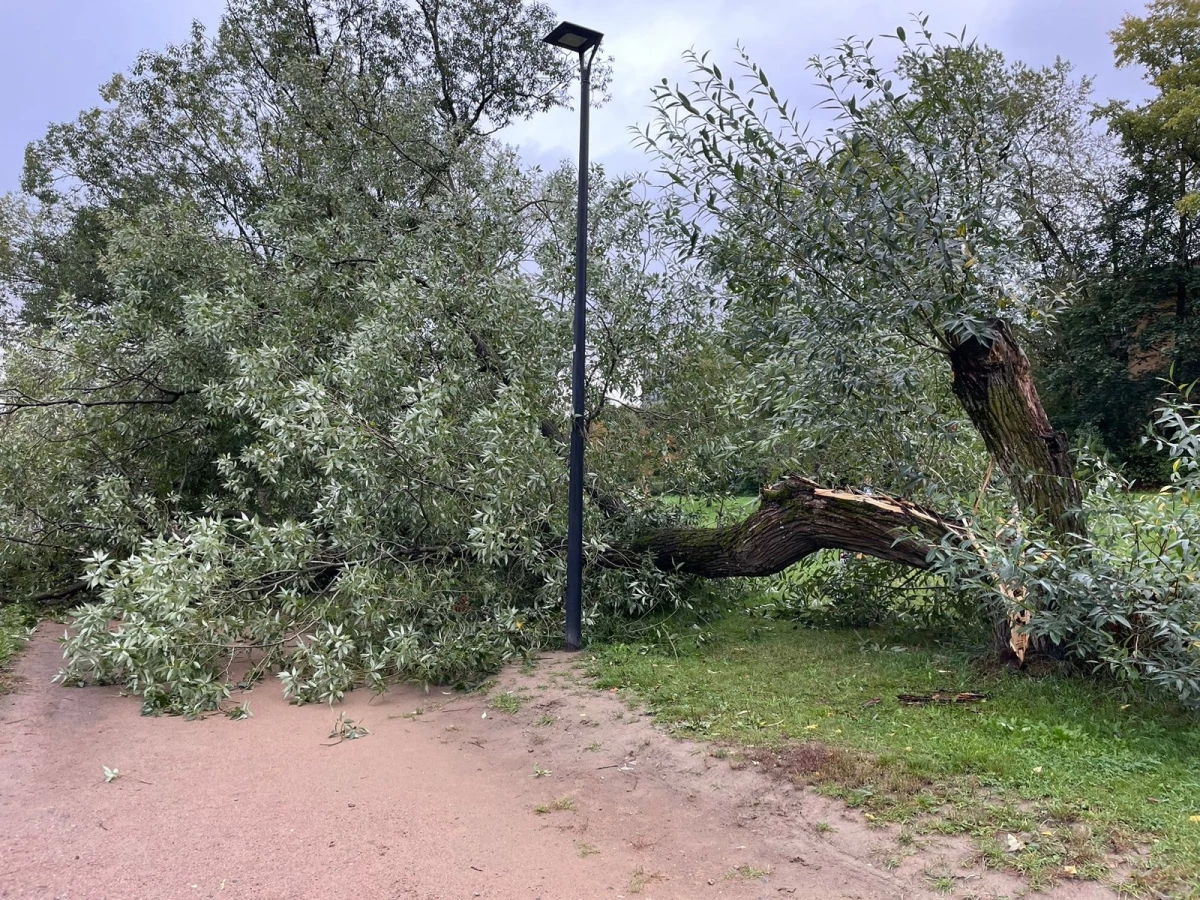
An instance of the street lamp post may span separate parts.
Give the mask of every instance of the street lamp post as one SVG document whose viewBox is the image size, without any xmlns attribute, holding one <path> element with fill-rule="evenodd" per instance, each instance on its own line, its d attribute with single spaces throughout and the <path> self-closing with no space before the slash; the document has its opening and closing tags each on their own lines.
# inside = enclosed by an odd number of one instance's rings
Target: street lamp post
<svg viewBox="0 0 1200 900">
<path fill-rule="evenodd" d="M 572 374 L 572 395 L 573 413 L 570 444 L 570 457 L 565 645 L 567 650 L 578 650 L 581 645 L 581 620 L 583 564 L 583 497 L 585 418 L 585 327 L 587 268 L 587 207 L 588 191 L 589 99 L 591 67 L 603 35 L 596 31 L 564 21 L 543 39 L 547 43 L 579 53 L 581 76 L 580 137 L 578 184 L 574 317 L 574 350 Z"/>
</svg>

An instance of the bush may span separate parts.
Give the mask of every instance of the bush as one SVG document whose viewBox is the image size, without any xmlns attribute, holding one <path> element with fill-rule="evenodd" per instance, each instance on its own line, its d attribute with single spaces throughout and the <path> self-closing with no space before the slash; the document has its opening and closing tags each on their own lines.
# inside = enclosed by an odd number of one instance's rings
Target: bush
<svg viewBox="0 0 1200 900">
<path fill-rule="evenodd" d="M 793 619 L 813 628 L 862 628 L 882 626 L 934 629 L 950 627 L 967 627 L 969 622 L 978 619 L 977 610 L 965 610 L 959 600 L 961 596 L 948 589 L 944 578 L 860 555 L 825 551 L 815 556 L 791 573 L 781 576 L 770 590 L 774 615 Z"/>
<path fill-rule="evenodd" d="M 1200 476 L 1200 415 L 1191 400 L 1192 386 L 1165 400 L 1156 418 L 1153 441 L 1172 461 L 1172 483 L 1156 494 L 1132 494 L 1130 482 L 1095 459 L 1085 506 L 1090 534 L 1071 541 L 1054 540 L 1032 523 L 1016 518 L 996 523 L 993 530 L 975 523 L 976 538 L 941 550 L 938 569 L 968 593 L 1001 613 L 1030 614 L 1026 630 L 1033 641 L 1089 664 L 1095 670 L 1164 693 L 1193 708 L 1200 708 L 1200 518 L 1196 502 Z"/>
</svg>

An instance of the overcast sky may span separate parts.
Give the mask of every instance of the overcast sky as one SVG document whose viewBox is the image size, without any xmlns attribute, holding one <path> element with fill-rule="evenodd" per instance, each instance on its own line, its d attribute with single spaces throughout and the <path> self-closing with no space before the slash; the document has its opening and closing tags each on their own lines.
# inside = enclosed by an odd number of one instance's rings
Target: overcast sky
<svg viewBox="0 0 1200 900">
<path fill-rule="evenodd" d="M 679 55 L 688 48 L 711 49 L 718 61 L 732 59 L 734 43 L 742 42 L 779 87 L 803 109 L 810 108 L 819 98 L 803 65 L 811 55 L 828 50 L 845 36 L 893 33 L 897 25 L 908 26 L 914 9 L 929 14 L 935 31 L 968 31 L 1012 58 L 1047 65 L 1060 55 L 1074 63 L 1079 73 L 1095 76 L 1097 99 L 1143 96 L 1139 72 L 1114 70 L 1108 34 L 1126 13 L 1141 14 L 1144 5 L 1134 0 L 796 0 L 565 0 L 553 5 L 563 17 L 606 33 L 605 47 L 615 58 L 611 103 L 593 115 L 592 157 L 615 171 L 648 166 L 644 156 L 630 148 L 629 126 L 647 121 L 648 88 L 665 76 L 674 81 L 687 76 Z M 127 69 L 140 49 L 153 49 L 185 38 L 192 18 L 215 26 L 224 0 L 0 0 L 0 193 L 17 188 L 25 145 L 42 134 L 49 122 L 67 120 L 98 101 L 97 88 L 115 72 Z M 548 166 L 576 154 L 576 114 L 562 110 L 519 125 L 506 136 L 520 145 L 527 160 Z"/>
</svg>

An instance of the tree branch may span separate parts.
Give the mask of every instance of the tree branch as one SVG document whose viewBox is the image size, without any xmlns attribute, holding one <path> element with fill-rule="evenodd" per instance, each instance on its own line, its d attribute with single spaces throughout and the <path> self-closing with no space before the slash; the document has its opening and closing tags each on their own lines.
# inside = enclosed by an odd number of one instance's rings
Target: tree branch
<svg viewBox="0 0 1200 900">
<path fill-rule="evenodd" d="M 78 398 L 37 399 L 0 401 L 0 415 L 9 415 L 21 409 L 36 408 L 46 408 L 60 406 L 75 406 L 80 408 L 151 405 L 171 405 L 186 396 L 198 394 L 200 390 L 185 390 L 183 391 L 165 391 L 161 397 L 104 400 L 82 400 Z"/>
<path fill-rule="evenodd" d="M 762 489 L 758 508 L 744 521 L 730 526 L 710 528 L 658 528 L 636 538 L 630 545 L 609 550 L 600 560 L 600 565 L 621 568 L 640 564 L 648 555 L 659 570 L 681 572 L 708 578 L 772 576 L 820 549 L 841 549 L 923 570 L 930 566 L 930 552 L 946 538 L 966 535 L 963 526 L 906 501 L 882 495 L 867 495 L 824 488 L 805 478 L 792 477 Z"/>
<path fill-rule="evenodd" d="M 0 605 L 16 603 L 25 600 L 40 605 L 54 605 L 68 600 L 83 592 L 87 589 L 87 584 L 81 580 L 65 586 L 45 591 L 27 598 L 16 598 L 4 596 L 0 596 Z"/>
</svg>

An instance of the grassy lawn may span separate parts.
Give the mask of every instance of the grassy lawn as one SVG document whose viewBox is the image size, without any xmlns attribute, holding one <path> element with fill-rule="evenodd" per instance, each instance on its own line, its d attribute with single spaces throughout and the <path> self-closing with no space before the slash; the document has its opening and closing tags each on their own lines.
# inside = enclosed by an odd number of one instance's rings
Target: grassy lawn
<svg viewBox="0 0 1200 900">
<path fill-rule="evenodd" d="M 24 644 L 31 628 L 37 624 L 38 618 L 36 611 L 31 607 L 24 604 L 0 604 L 0 694 L 7 691 L 6 671 L 11 659 Z"/>
<path fill-rule="evenodd" d="M 1200 726 L 1194 717 L 1114 684 L 1068 673 L 1021 674 L 991 667 L 964 650 L 930 641 L 902 643 L 882 632 L 809 630 L 737 609 L 704 626 L 705 640 L 656 645 L 615 644 L 596 650 L 595 670 L 603 686 L 626 688 L 680 734 L 720 741 L 727 751 L 756 753 L 771 766 L 782 763 L 791 777 L 846 800 L 874 821 L 906 823 L 902 837 L 932 832 L 970 833 L 989 863 L 1025 872 L 1036 887 L 1057 878 L 1109 878 L 1115 856 L 1129 873 L 1128 889 L 1135 895 L 1200 896 Z M 906 705 L 897 694 L 929 694 L 936 690 L 987 694 L 985 702 Z"/>
</svg>

